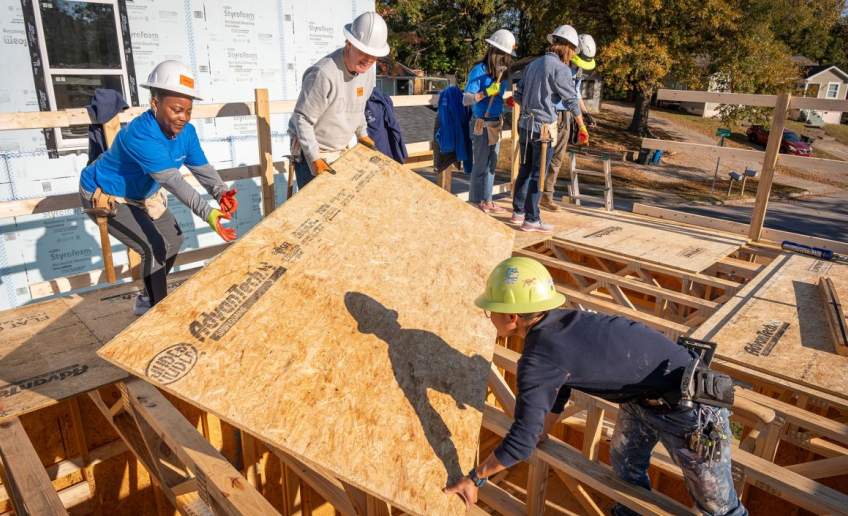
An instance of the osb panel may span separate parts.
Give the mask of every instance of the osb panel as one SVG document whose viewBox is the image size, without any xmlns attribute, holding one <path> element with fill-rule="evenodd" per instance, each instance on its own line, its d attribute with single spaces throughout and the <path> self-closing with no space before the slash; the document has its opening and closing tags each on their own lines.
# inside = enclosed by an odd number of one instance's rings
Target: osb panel
<svg viewBox="0 0 848 516">
<path fill-rule="evenodd" d="M 694 332 L 693 336 L 718 342 L 718 355 L 732 361 L 843 397 L 848 393 L 848 357 L 838 355 L 834 350 L 817 284 L 820 276 L 830 276 L 841 298 L 848 298 L 848 265 L 824 261 L 800 255 L 781 254 L 709 319 Z"/>
<path fill-rule="evenodd" d="M 227 420 L 294 455 L 336 473 L 341 478 L 408 512 L 422 514 L 463 514 L 462 502 L 441 492 L 448 478 L 459 476 L 473 465 L 495 330 L 473 303 L 493 265 L 511 254 L 513 236 L 509 229 L 378 153 L 359 146 L 334 163 L 335 175 L 323 174 L 98 352 L 106 359 Z"/>
<path fill-rule="evenodd" d="M 651 220 L 618 212 L 611 213 L 565 206 L 560 212 L 541 211 L 542 221 L 554 225 L 554 236 L 573 243 L 617 253 L 623 258 L 631 258 L 676 268 L 690 272 L 701 272 L 735 251 L 746 242 L 742 238 L 656 220 Z M 551 238 L 550 234 L 516 231 L 515 249 L 523 249 Z M 511 213 L 497 217 L 506 223 Z"/>
</svg>

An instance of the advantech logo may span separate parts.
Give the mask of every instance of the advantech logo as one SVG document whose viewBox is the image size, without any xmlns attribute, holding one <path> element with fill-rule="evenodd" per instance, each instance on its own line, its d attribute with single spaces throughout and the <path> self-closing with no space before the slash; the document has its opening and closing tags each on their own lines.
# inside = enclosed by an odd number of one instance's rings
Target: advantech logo
<svg viewBox="0 0 848 516">
<path fill-rule="evenodd" d="M 216 341 L 221 339 L 238 321 L 270 288 L 277 281 L 284 275 L 287 269 L 284 267 L 263 263 L 254 271 L 250 272 L 242 282 L 230 286 L 226 291 L 226 297 L 212 310 L 208 312 L 201 312 L 198 317 L 189 324 L 189 331 L 195 338 L 202 342 L 207 338 L 211 338 Z"/>
<path fill-rule="evenodd" d="M 22 380 L 10 384 L 0 385 L 0 399 L 10 397 L 24 390 L 30 390 L 52 382 L 58 382 L 84 374 L 88 369 L 88 365 L 82 364 L 75 364 L 70 366 Z"/>
</svg>

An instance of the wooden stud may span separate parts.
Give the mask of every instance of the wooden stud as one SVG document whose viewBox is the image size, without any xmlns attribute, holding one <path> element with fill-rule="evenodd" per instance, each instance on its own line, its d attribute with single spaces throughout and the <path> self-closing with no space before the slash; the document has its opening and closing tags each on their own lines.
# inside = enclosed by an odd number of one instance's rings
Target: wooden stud
<svg viewBox="0 0 848 516">
<path fill-rule="evenodd" d="M 549 468 L 548 464 L 542 461 L 535 453 L 528 461 L 527 500 L 527 512 L 528 516 L 540 516 L 544 514 L 548 478 L 549 476 Z"/>
<path fill-rule="evenodd" d="M 596 503 L 583 485 L 559 470 L 554 470 L 559 478 L 588 515 L 593 516 L 602 516 L 606 514 Z"/>
<path fill-rule="evenodd" d="M 581 206 L 581 196 L 579 186 L 579 178 L 576 165 L 576 153 L 569 153 L 570 158 L 569 162 L 570 182 L 569 191 L 571 196 L 572 204 L 577 206 Z"/>
<path fill-rule="evenodd" d="M 514 191 L 516 179 L 518 175 L 520 167 L 522 155 L 520 145 L 519 125 L 518 123 L 521 111 L 519 104 L 515 103 L 512 109 L 511 124 L 511 148 L 510 189 Z M 514 95 L 517 86 L 513 83 L 512 90 Z"/>
<path fill-rule="evenodd" d="M 614 211 L 613 187 L 611 173 L 611 162 L 609 158 L 603 160 L 604 179 L 605 183 L 604 202 L 605 210 L 609 212 Z"/>
<path fill-rule="evenodd" d="M 12 417 L 0 422 L 0 461 L 2 465 L 3 483 L 11 498 L 15 511 L 19 515 L 68 515 L 66 511 L 24 429 L 17 417 Z"/>
<path fill-rule="evenodd" d="M 778 95 L 773 115 L 761 173 L 759 179 L 755 204 L 748 236 L 751 240 L 756 241 L 760 240 L 772 185 L 773 179 L 783 135 L 783 131 L 786 121 L 787 110 L 792 96 L 786 92 Z"/>
<path fill-rule="evenodd" d="M 275 169 L 273 165 L 271 124 L 268 92 L 267 88 L 256 88 L 255 93 L 255 107 L 260 164 L 263 210 L 263 217 L 268 215 L 276 208 L 276 202 L 274 190 L 274 177 Z"/>
<path fill-rule="evenodd" d="M 589 409 L 587 416 L 582 452 L 589 459 L 593 461 L 598 460 L 599 449 L 602 435 L 605 410 L 594 402 Z"/>
<path fill-rule="evenodd" d="M 488 384 L 494 395 L 497 401 L 508 415 L 513 416 L 516 402 L 515 396 L 503 377 L 493 364 L 488 375 Z"/>
<path fill-rule="evenodd" d="M 818 285 L 822 301 L 825 307 L 825 312 L 831 336 L 835 351 L 841 355 L 848 356 L 848 325 L 846 322 L 846 317 L 839 296 L 832 280 L 828 277 L 823 276 L 819 280 Z"/>
</svg>

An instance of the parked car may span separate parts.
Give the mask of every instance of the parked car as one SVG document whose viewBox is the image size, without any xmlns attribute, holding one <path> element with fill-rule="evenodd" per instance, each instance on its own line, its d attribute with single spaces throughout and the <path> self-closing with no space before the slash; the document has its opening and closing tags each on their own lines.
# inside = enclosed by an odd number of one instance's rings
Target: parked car
<svg viewBox="0 0 848 516">
<path fill-rule="evenodd" d="M 790 154 L 802 156 L 811 156 L 812 149 L 810 143 L 803 140 L 796 132 L 789 130 L 784 130 L 780 148 L 780 152 Z M 761 125 L 752 125 L 746 130 L 746 134 L 750 142 L 765 146 L 767 143 L 770 132 Z"/>
</svg>

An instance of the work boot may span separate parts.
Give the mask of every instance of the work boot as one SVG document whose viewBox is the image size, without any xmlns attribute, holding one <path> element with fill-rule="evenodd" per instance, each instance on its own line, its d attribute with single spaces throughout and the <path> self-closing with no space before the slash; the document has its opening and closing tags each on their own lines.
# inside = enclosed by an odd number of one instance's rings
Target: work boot
<svg viewBox="0 0 848 516">
<path fill-rule="evenodd" d="M 133 312 L 136 316 L 140 316 L 145 314 L 151 307 L 151 303 L 149 297 L 145 295 L 138 294 L 136 298 L 134 303 Z"/>
<path fill-rule="evenodd" d="M 556 212 L 561 210 L 560 206 L 554 202 L 552 196 L 549 198 L 544 195 L 540 201 L 540 207 L 549 211 Z"/>
<path fill-rule="evenodd" d="M 540 220 L 535 222 L 525 221 L 520 228 L 522 231 L 529 232 L 552 233 L 554 228 L 551 224 L 544 223 Z"/>
</svg>

